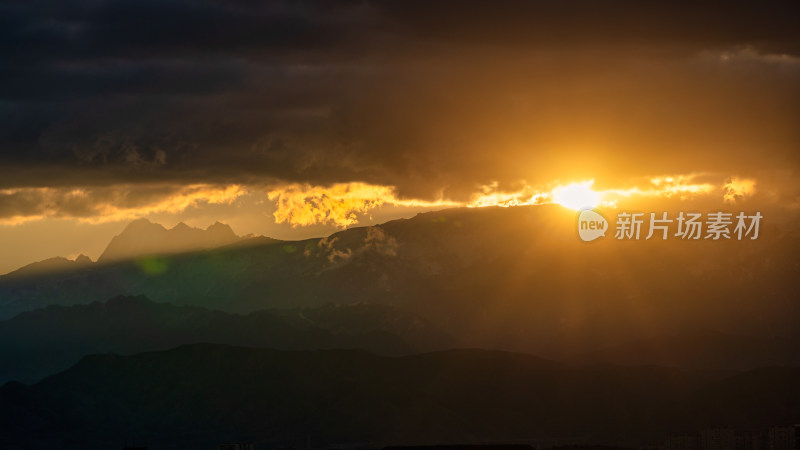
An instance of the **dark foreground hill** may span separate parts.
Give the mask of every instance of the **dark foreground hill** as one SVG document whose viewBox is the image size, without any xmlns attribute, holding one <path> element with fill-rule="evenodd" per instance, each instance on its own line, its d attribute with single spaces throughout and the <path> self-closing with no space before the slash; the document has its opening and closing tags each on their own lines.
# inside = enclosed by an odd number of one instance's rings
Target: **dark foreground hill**
<svg viewBox="0 0 800 450">
<path fill-rule="evenodd" d="M 69 307 L 55 306 L 21 314 L 10 320 L 0 322 L 0 383 L 11 380 L 33 382 L 72 366 L 84 355 L 111 352 L 125 354 L 167 349 L 186 344 L 211 343 L 282 349 L 314 349 L 357 348 L 385 354 L 404 354 L 445 347 L 450 343 L 447 337 L 435 331 L 426 321 L 388 306 L 359 304 L 342 306 L 330 305 L 314 308 L 301 308 L 289 310 L 262 310 L 245 315 L 233 314 L 196 307 L 155 303 L 143 297 L 118 297 L 107 301 Z"/>
<path fill-rule="evenodd" d="M 186 346 L 167 351 L 121 356 L 111 354 L 87 356 L 72 368 L 29 387 L 13 382 L 0 389 L 0 434 L 6 446 L 16 441 L 48 448 L 95 448 L 135 437 L 155 447 L 173 445 L 178 448 L 196 445 L 211 447 L 221 441 L 234 439 L 267 443 L 273 446 L 301 446 L 310 437 L 318 446 L 365 442 L 375 445 L 429 443 L 517 442 L 539 438 L 573 436 L 597 443 L 660 443 L 667 433 L 722 424 L 738 427 L 793 423 L 800 415 L 800 368 L 778 367 L 739 373 L 689 372 L 649 366 L 635 367 L 611 366 L 568 367 L 522 354 L 476 350 L 455 350 L 400 357 L 383 357 L 356 350 L 280 351 L 205 344 Z"/>
</svg>

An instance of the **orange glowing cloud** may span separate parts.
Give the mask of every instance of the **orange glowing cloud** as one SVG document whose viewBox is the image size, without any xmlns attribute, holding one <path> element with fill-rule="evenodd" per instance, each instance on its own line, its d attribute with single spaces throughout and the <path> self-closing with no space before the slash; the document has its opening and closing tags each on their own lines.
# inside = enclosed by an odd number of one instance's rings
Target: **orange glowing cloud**
<svg viewBox="0 0 800 450">
<path fill-rule="evenodd" d="M 752 196 L 755 192 L 755 180 L 751 179 L 745 179 L 736 177 L 732 177 L 723 187 L 724 191 L 723 197 L 725 202 L 730 203 L 735 203 L 740 200 L 742 200 Z"/>
<path fill-rule="evenodd" d="M 16 225 L 31 221 L 49 218 L 74 218 L 81 222 L 100 223 L 127 220 L 144 216 L 154 213 L 179 213 L 190 207 L 214 204 L 230 203 L 247 191 L 242 186 L 236 185 L 221 186 L 200 184 L 186 186 L 156 185 L 139 186 L 135 185 L 121 185 L 110 187 L 79 187 L 57 188 L 46 187 L 20 188 L 0 190 L 0 225 Z"/>
<path fill-rule="evenodd" d="M 523 187 L 515 191 L 501 191 L 497 189 L 497 183 L 482 186 L 464 206 L 472 207 L 529 205 L 555 203 L 574 209 L 584 206 L 596 206 L 615 207 L 631 198 L 659 198 L 687 200 L 722 192 L 724 200 L 728 202 L 751 196 L 754 192 L 755 180 L 732 178 L 722 184 L 715 184 L 709 181 L 699 182 L 700 174 L 682 175 L 659 176 L 648 178 L 642 188 L 637 185 L 621 188 L 595 189 L 593 179 L 563 184 L 553 184 L 537 187 L 523 183 Z"/>
<path fill-rule="evenodd" d="M 505 207 L 546 203 L 549 199 L 548 193 L 542 192 L 530 185 L 524 184 L 522 188 L 516 191 L 498 191 L 498 183 L 495 182 L 488 185 L 481 186 L 480 191 L 472 195 L 470 201 L 462 206 L 473 207 L 502 206 Z"/>
<path fill-rule="evenodd" d="M 350 183 L 340 183 L 329 186 L 314 186 L 307 184 L 294 184 L 272 188 L 267 194 L 268 198 L 276 203 L 277 209 L 274 214 L 276 223 L 290 223 L 293 227 L 320 224 L 328 224 L 343 228 L 357 223 L 359 215 L 385 205 L 425 208 L 461 206 L 460 203 L 443 200 L 429 201 L 414 199 L 401 199 L 397 197 L 394 186 L 372 185 L 360 182 Z"/>
<path fill-rule="evenodd" d="M 656 197 L 662 197 L 671 198 L 676 196 L 682 199 L 688 199 L 698 195 L 710 194 L 715 190 L 715 186 L 709 183 L 699 183 L 693 182 L 697 175 L 677 175 L 673 176 L 654 177 L 649 180 L 649 186 L 640 189 L 638 186 L 622 189 L 609 189 L 602 192 L 605 197 L 629 197 L 633 196 Z"/>
<path fill-rule="evenodd" d="M 756 182 L 752 179 L 733 177 L 711 181 L 714 177 L 690 174 L 652 177 L 642 180 L 642 184 L 619 188 L 597 189 L 593 179 L 536 186 L 521 182 L 516 190 L 501 190 L 497 182 L 482 186 L 466 201 L 456 201 L 443 198 L 432 200 L 400 198 L 394 186 L 369 184 L 361 182 L 339 183 L 327 186 L 294 183 L 270 186 L 266 190 L 267 198 L 275 204 L 274 223 L 286 223 L 298 227 L 322 224 L 343 228 L 357 224 L 362 216 L 382 207 L 401 207 L 421 210 L 436 208 L 461 207 L 513 206 L 555 203 L 574 209 L 584 206 L 616 207 L 634 198 L 664 198 L 687 200 L 700 196 L 721 195 L 723 201 L 733 203 L 754 195 Z M 120 185 L 108 187 L 37 187 L 0 190 L 0 225 L 12 225 L 51 218 L 70 218 L 89 223 L 100 223 L 127 220 L 157 213 L 181 213 L 189 208 L 232 203 L 241 197 L 264 192 L 263 186 L 193 184 L 184 186 L 168 185 Z"/>
</svg>

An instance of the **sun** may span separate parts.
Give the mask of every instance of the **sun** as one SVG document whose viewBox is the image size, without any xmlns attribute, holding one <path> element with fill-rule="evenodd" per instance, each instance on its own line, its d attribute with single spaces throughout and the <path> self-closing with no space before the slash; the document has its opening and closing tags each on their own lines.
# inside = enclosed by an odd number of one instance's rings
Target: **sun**
<svg viewBox="0 0 800 450">
<path fill-rule="evenodd" d="M 600 194 L 591 189 L 594 179 L 582 182 L 569 184 L 565 186 L 558 186 L 552 190 L 552 194 L 553 202 L 568 208 L 576 210 L 584 208 L 595 208 L 600 202 Z"/>
</svg>

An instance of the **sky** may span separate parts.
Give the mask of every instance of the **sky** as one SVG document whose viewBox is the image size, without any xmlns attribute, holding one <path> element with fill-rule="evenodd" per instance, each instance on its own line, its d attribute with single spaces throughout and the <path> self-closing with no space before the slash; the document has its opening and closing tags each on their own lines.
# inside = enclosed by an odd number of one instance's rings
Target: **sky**
<svg viewBox="0 0 800 450">
<path fill-rule="evenodd" d="M 99 255 L 109 239 L 132 220 L 143 216 L 170 227 L 181 221 L 204 228 L 218 220 L 230 224 L 235 231 L 291 239 L 325 235 L 342 228 L 410 216 L 428 209 L 549 202 L 555 189 L 571 183 L 588 183 L 616 208 L 635 197 L 702 201 L 710 207 L 775 208 L 775 214 L 794 214 L 800 207 L 800 186 L 797 181 L 800 158 L 800 8 L 796 2 L 679 4 L 675 2 L 355 1 L 309 2 L 118 0 L 0 2 L 0 223 L 1 273 L 52 256 Z"/>
</svg>

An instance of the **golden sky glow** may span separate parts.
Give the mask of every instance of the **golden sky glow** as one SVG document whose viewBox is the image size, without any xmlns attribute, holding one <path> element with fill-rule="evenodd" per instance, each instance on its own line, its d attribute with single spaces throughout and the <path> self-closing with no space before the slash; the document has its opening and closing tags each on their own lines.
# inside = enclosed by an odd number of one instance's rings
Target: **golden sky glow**
<svg viewBox="0 0 800 450">
<path fill-rule="evenodd" d="M 173 17 L 193 18 L 197 11 L 220 19 L 176 28 L 155 8 L 132 8 L 119 18 L 131 28 L 109 27 L 105 17 L 113 2 L 88 2 L 79 19 L 71 8 L 41 8 L 34 2 L 16 2 L 8 14 L 15 14 L 0 100 L 0 248 L 5 249 L 0 271 L 44 257 L 95 251 L 129 221 L 140 216 L 171 226 L 180 221 L 204 228 L 217 220 L 231 224 L 239 234 L 255 233 L 290 239 L 325 235 L 345 227 L 368 225 L 440 208 L 595 203 L 604 208 L 655 208 L 655 203 L 715 208 L 753 205 L 800 212 L 799 148 L 800 68 L 793 6 L 760 4 L 755 15 L 749 7 L 732 6 L 725 15 L 712 8 L 666 3 L 655 10 L 648 3 L 598 8 L 593 2 L 565 5 L 553 2 L 458 7 L 456 20 L 437 21 L 453 12 L 448 5 L 385 2 L 304 4 L 285 7 L 235 2 L 202 2 Z M 272 26 L 283 22 L 314 24 L 297 29 Z M 41 234 L 62 236 L 60 242 L 39 243 Z M 176 11 L 189 7 L 178 1 Z"/>
<path fill-rule="evenodd" d="M 694 209 L 701 207 L 717 208 L 738 205 L 757 197 L 762 209 L 770 205 L 788 210 L 797 209 L 797 202 L 783 202 L 778 190 L 768 183 L 762 188 L 756 179 L 730 175 L 696 174 L 675 174 L 645 177 L 625 183 L 611 184 L 600 179 L 561 180 L 536 185 L 521 181 L 512 189 L 503 189 L 495 182 L 479 187 L 466 199 L 423 199 L 401 196 L 396 187 L 359 182 L 318 185 L 291 183 L 276 183 L 269 185 L 224 185 L 194 184 L 183 186 L 159 184 L 118 185 L 111 187 L 63 187 L 0 189 L 0 198 L 7 204 L 25 207 L 6 209 L 0 222 L 0 243 L 9 251 L 0 272 L 12 270 L 26 263 L 57 255 L 73 257 L 82 252 L 96 258 L 109 239 L 131 220 L 142 216 L 171 227 L 181 220 L 193 226 L 205 227 L 218 220 L 231 224 L 238 234 L 260 234 L 285 239 L 298 239 L 329 234 L 337 229 L 373 224 L 413 215 L 422 211 L 458 207 L 505 207 L 554 203 L 573 209 L 587 206 L 609 208 L 648 208 L 657 210 L 664 201 Z M 42 229 L 76 236 L 45 246 L 39 244 Z M 99 232 L 89 233 L 85 226 L 98 227 Z M 26 224 L 42 224 L 29 228 Z"/>
<path fill-rule="evenodd" d="M 622 187 L 599 188 L 593 179 L 563 183 L 557 182 L 536 186 L 523 182 L 517 190 L 503 191 L 494 183 L 480 187 L 465 202 L 444 198 L 433 200 L 399 197 L 396 187 L 356 182 L 318 186 L 307 184 L 286 184 L 267 187 L 239 185 L 216 185 L 198 184 L 175 187 L 164 185 L 120 185 L 108 188 L 78 187 L 59 188 L 55 187 L 0 189 L 0 200 L 24 203 L 26 207 L 0 218 L 0 225 L 18 225 L 26 222 L 49 219 L 74 219 L 88 223 L 120 222 L 162 213 L 179 214 L 188 209 L 210 205 L 229 204 L 246 195 L 266 195 L 266 199 L 274 205 L 274 223 L 301 227 L 323 224 L 342 228 L 358 224 L 362 218 L 384 207 L 398 207 L 418 210 L 436 208 L 461 207 L 513 206 L 555 203 L 574 209 L 602 205 L 613 207 L 636 198 L 674 198 L 682 200 L 717 195 L 722 202 L 731 203 L 753 196 L 756 191 L 756 180 L 730 176 L 717 182 L 699 181 L 702 176 L 690 174 L 650 177 L 645 184 Z"/>
<path fill-rule="evenodd" d="M 141 186 L 130 186 L 122 185 L 106 188 L 79 187 L 61 188 L 42 187 L 38 188 L 20 188 L 0 190 L 0 199 L 7 201 L 25 202 L 25 208 L 6 217 L 0 217 L 0 225 L 19 225 L 26 222 L 51 218 L 74 218 L 82 222 L 95 223 L 113 222 L 130 220 L 156 213 L 179 213 L 192 206 L 220 204 L 229 204 L 244 193 L 245 189 L 238 185 L 219 186 L 197 184 L 177 187 L 167 185 Z"/>
</svg>

